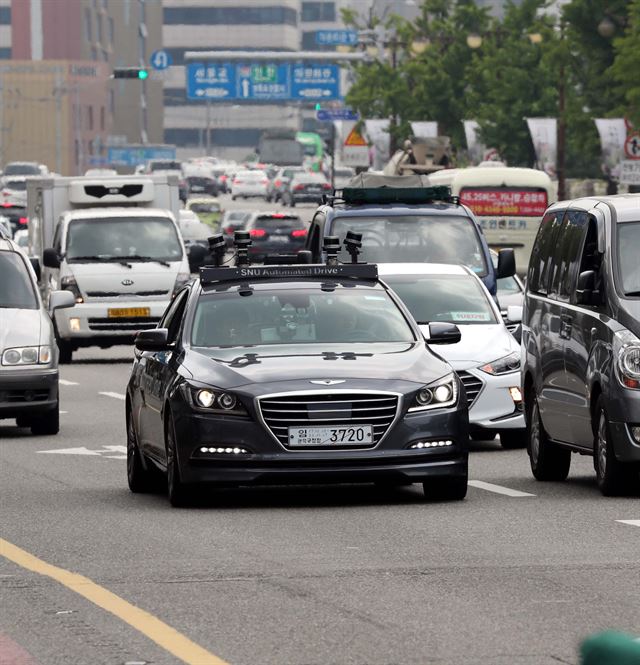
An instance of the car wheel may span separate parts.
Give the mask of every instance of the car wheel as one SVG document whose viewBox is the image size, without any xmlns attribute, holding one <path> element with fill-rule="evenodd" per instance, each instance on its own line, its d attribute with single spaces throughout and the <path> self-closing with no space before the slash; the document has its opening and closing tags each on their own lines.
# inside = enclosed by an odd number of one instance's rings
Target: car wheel
<svg viewBox="0 0 640 665">
<path fill-rule="evenodd" d="M 31 432 L 35 435 L 56 435 L 59 431 L 59 404 L 57 401 L 54 408 L 42 415 L 33 418 L 30 423 Z"/>
<path fill-rule="evenodd" d="M 133 419 L 129 409 L 127 409 L 126 419 L 127 433 L 127 478 L 130 491 L 134 493 L 147 493 L 157 489 L 157 477 L 152 468 L 145 468 L 141 459 L 142 454 L 139 449 Z"/>
<path fill-rule="evenodd" d="M 527 444 L 526 431 L 525 429 L 513 429 L 511 430 L 503 430 L 499 432 L 500 438 L 500 443 L 503 449 L 514 449 L 525 448 Z"/>
<path fill-rule="evenodd" d="M 73 350 L 72 343 L 59 339 L 57 341 L 59 352 L 59 364 L 71 364 L 72 360 Z"/>
<path fill-rule="evenodd" d="M 439 477 L 426 480 L 423 484 L 423 490 L 425 498 L 433 500 L 451 500 L 453 501 L 462 500 L 466 497 L 468 484 L 468 475 L 463 476 L 447 477 Z"/>
<path fill-rule="evenodd" d="M 167 418 L 165 435 L 167 466 L 167 490 L 169 501 L 173 507 L 184 507 L 190 504 L 191 497 L 191 493 L 186 485 L 181 481 L 176 451 L 176 439 L 174 425 L 171 415 Z"/>
<path fill-rule="evenodd" d="M 597 402 L 594 420 L 594 465 L 598 487 L 604 496 L 622 496 L 638 491 L 638 473 L 637 468 L 630 464 L 621 463 L 616 459 L 610 430 L 608 417 L 602 395 Z"/>
<path fill-rule="evenodd" d="M 236 196 L 232 195 L 231 198 L 232 201 L 235 201 L 236 200 Z"/>
<path fill-rule="evenodd" d="M 537 398 L 534 394 L 531 405 L 529 417 L 527 418 L 526 443 L 532 472 L 535 478 L 540 481 L 562 481 L 566 479 L 569 472 L 571 460 L 571 452 L 552 443 L 546 433 L 540 415 Z"/>
</svg>

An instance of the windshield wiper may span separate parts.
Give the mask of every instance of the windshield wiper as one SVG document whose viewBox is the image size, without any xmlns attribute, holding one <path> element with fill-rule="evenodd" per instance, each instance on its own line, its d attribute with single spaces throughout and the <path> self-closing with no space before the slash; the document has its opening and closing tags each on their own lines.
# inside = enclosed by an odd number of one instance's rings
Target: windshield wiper
<svg viewBox="0 0 640 665">
<path fill-rule="evenodd" d="M 70 262 L 117 262 L 130 268 L 132 267 L 128 261 L 127 257 L 121 257 L 98 255 L 87 255 L 85 256 L 69 257 L 66 259 Z"/>
</svg>

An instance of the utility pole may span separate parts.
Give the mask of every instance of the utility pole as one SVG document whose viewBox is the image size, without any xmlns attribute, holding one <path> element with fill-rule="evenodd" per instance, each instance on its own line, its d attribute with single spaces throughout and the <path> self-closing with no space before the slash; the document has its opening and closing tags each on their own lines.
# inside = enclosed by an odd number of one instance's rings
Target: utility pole
<svg viewBox="0 0 640 665">
<path fill-rule="evenodd" d="M 565 71 L 564 48 L 563 47 L 559 69 L 558 94 L 557 150 L 558 201 L 566 199 L 566 178 L 565 163 L 566 135 L 565 112 Z M 561 43 L 564 47 L 564 23 L 561 23 L 560 30 Z"/>
<path fill-rule="evenodd" d="M 205 146 L 205 150 L 207 155 L 211 155 L 211 101 L 207 99 L 206 104 L 206 125 Z"/>
<path fill-rule="evenodd" d="M 56 173 L 63 173 L 62 162 L 62 96 L 63 92 L 62 87 L 62 77 L 60 71 L 56 69 L 56 75 L 54 91 L 55 101 L 56 122 L 55 139 L 55 153 Z"/>
</svg>

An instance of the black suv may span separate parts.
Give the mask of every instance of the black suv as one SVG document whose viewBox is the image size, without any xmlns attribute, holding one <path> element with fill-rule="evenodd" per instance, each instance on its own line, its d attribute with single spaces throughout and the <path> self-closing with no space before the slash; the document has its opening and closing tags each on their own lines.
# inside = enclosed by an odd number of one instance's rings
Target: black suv
<svg viewBox="0 0 640 665">
<path fill-rule="evenodd" d="M 523 385 L 528 427 L 528 450 L 533 474 L 539 480 L 563 480 L 568 476 L 572 451 L 593 456 L 598 485 L 604 495 L 635 494 L 640 488 L 640 195 L 621 195 L 561 202 L 550 207 L 543 217 L 530 259 L 523 317 Z"/>
</svg>

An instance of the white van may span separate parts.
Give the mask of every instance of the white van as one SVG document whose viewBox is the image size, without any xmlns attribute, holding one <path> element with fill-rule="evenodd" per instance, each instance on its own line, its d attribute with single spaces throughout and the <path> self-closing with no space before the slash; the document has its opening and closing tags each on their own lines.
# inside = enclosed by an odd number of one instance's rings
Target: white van
<svg viewBox="0 0 640 665">
<path fill-rule="evenodd" d="M 526 273 L 531 251 L 541 219 L 546 209 L 556 199 L 556 188 L 548 175 L 543 171 L 527 168 L 507 167 L 498 162 L 488 162 L 476 167 L 443 170 L 429 175 L 429 182 L 434 185 L 446 185 L 450 187 L 453 195 L 460 197 L 460 202 L 468 206 L 479 220 L 489 246 L 494 249 L 513 248 L 515 252 L 517 272 L 521 274 Z"/>
</svg>

